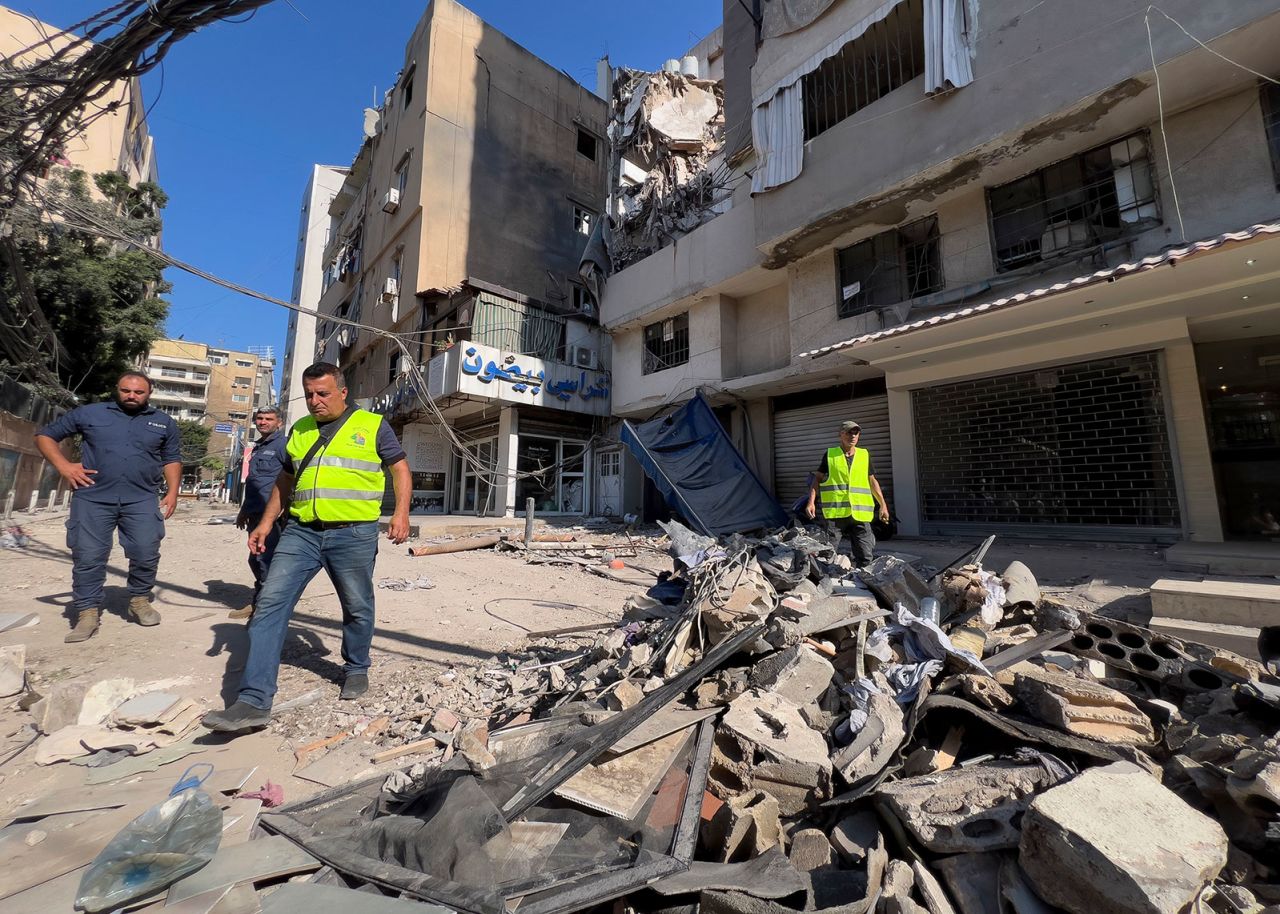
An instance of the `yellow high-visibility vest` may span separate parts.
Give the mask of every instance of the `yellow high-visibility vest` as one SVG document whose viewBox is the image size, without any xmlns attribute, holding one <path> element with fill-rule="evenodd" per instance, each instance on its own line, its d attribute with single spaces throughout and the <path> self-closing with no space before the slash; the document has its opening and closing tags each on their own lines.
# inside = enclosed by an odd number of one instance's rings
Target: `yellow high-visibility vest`
<svg viewBox="0 0 1280 914">
<path fill-rule="evenodd" d="M 869 468 L 870 464 L 869 451 L 856 447 L 851 465 L 841 447 L 831 447 L 827 453 L 828 475 L 819 488 L 820 503 L 823 515 L 827 519 L 851 518 L 860 522 L 870 522 L 875 516 L 875 500 L 870 484 Z"/>
<path fill-rule="evenodd" d="M 381 415 L 357 409 L 328 443 L 323 446 L 295 480 L 290 509 L 291 516 L 304 523 L 317 521 L 334 522 L 378 521 L 385 488 L 385 474 L 377 450 L 377 434 L 384 419 Z M 294 424 L 285 448 L 295 466 L 301 462 L 319 436 L 319 427 L 314 417 L 306 416 Z"/>
</svg>

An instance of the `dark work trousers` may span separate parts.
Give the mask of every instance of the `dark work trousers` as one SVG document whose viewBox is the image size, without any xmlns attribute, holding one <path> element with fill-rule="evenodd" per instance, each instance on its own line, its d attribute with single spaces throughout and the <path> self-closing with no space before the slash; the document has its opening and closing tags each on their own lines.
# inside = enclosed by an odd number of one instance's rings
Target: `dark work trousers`
<svg viewBox="0 0 1280 914">
<path fill-rule="evenodd" d="M 855 567 L 864 567 L 872 562 L 876 539 L 869 522 L 860 522 L 851 518 L 827 519 L 828 529 L 839 535 L 841 539 L 849 542 L 852 561 Z M 836 549 L 839 551 L 839 542 Z"/>
<path fill-rule="evenodd" d="M 160 544 L 165 534 L 164 520 L 156 497 L 151 497 L 143 501 L 124 503 L 98 503 L 73 496 L 67 527 L 67 544 L 73 559 L 72 582 L 72 608 L 77 611 L 102 607 L 108 560 L 116 531 L 128 563 L 127 587 L 130 597 L 149 595 L 155 584 L 160 556 Z"/>
<path fill-rule="evenodd" d="M 271 532 L 266 540 L 264 552 L 256 555 L 250 552 L 248 558 L 248 563 L 254 577 L 254 589 L 252 605 L 256 608 L 263 583 L 265 582 L 276 547 L 279 541 L 284 522 L 283 514 L 273 526 Z M 251 532 L 260 521 L 261 516 L 249 516 L 247 520 L 246 529 Z"/>
</svg>

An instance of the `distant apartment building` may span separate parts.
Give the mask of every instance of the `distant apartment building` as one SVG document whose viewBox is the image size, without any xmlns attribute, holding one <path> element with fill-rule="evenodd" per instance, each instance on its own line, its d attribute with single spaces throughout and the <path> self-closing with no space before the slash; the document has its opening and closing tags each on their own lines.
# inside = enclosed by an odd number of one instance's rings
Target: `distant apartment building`
<svg viewBox="0 0 1280 914">
<path fill-rule="evenodd" d="M 320 317 L 314 352 L 344 369 L 352 396 L 385 414 L 404 438 L 414 479 L 414 510 L 500 515 L 521 512 L 530 497 L 540 515 L 593 512 L 597 435 L 607 423 L 611 391 L 608 348 L 577 264 L 603 213 L 607 151 L 604 102 L 564 73 L 542 61 L 452 0 L 431 3 L 406 45 L 401 70 L 380 108 L 365 110 L 363 143 L 327 208 L 331 222 L 321 264 Z M 324 195 L 317 170 L 309 187 L 304 223 L 318 233 Z M 338 317 L 402 335 L 408 351 L 381 335 L 338 323 Z M 301 359 L 301 343 L 290 347 L 293 376 Z M 294 380 L 289 382 L 290 404 L 299 399 Z M 311 270 L 300 240 L 305 275 Z"/>
<path fill-rule="evenodd" d="M 289 311 L 287 337 L 282 368 L 279 400 L 288 427 L 307 413 L 302 393 L 302 371 L 316 359 L 316 317 L 314 313 L 319 305 L 326 269 L 323 257 L 330 238 L 332 218 L 328 208 L 341 189 L 348 170 L 344 167 L 315 165 L 304 192 L 300 216 L 291 302 L 306 311 Z"/>
<path fill-rule="evenodd" d="M 272 381 L 274 362 L 255 353 L 236 351 L 185 340 L 161 339 L 153 344 L 142 367 L 153 381 L 152 405 L 175 418 L 198 421 L 211 429 L 207 454 L 231 460 L 239 456 L 241 447 L 252 438 L 252 415 L 257 406 L 273 399 Z"/>
<path fill-rule="evenodd" d="M 903 532 L 973 536 L 996 532 L 1155 542 L 1280 541 L 1280 90 L 1254 73 L 1274 74 L 1280 15 L 1273 0 L 1210 4 L 1173 0 L 1157 8 L 1132 0 L 1055 4 L 837 0 L 804 6 L 724 0 L 724 157 L 715 162 L 724 192 L 702 201 L 660 196 L 649 219 L 672 228 L 607 278 L 600 319 L 613 336 L 614 413 L 640 418 L 703 389 L 764 481 L 785 505 L 800 495 L 843 419 L 857 419 Z M 636 200 L 620 174 L 612 191 L 621 217 Z M 614 136 L 631 107 L 614 95 Z"/>
</svg>

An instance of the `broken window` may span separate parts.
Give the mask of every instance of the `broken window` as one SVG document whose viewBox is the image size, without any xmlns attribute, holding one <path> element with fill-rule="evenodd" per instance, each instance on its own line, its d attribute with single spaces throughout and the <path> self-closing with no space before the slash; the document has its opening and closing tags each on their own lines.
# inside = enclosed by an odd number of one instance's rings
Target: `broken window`
<svg viewBox="0 0 1280 914">
<path fill-rule="evenodd" d="M 1264 83 L 1261 88 L 1261 104 L 1264 127 L 1267 136 L 1270 154 L 1277 187 L 1280 190 L 1280 87 L 1274 83 Z"/>
<path fill-rule="evenodd" d="M 412 100 L 413 94 L 413 80 L 416 73 L 416 66 L 411 66 L 403 78 L 401 83 L 402 107 L 407 110 Z"/>
<path fill-rule="evenodd" d="M 887 94 L 923 74 L 925 65 L 923 0 L 905 0 L 896 5 L 890 13 L 802 78 L 804 139 L 812 139 Z"/>
<path fill-rule="evenodd" d="M 581 155 L 593 161 L 596 161 L 597 151 L 597 141 L 596 137 L 587 131 L 579 127 L 577 131 L 577 152 Z"/>
<path fill-rule="evenodd" d="M 572 295 L 571 299 L 574 310 L 579 312 L 592 310 L 593 306 L 589 293 L 585 287 L 577 284 L 571 284 Z"/>
<path fill-rule="evenodd" d="M 406 153 L 402 158 L 396 167 L 395 180 L 395 186 L 399 193 L 401 200 L 403 201 L 407 187 L 409 168 L 411 153 Z"/>
<path fill-rule="evenodd" d="M 403 353 L 394 348 L 388 354 L 388 385 L 395 384 L 401 373 L 401 361 Z"/>
<path fill-rule="evenodd" d="M 689 338 L 688 313 L 686 312 L 644 327 L 642 374 L 649 374 L 687 363 L 689 359 Z"/>
<path fill-rule="evenodd" d="M 837 311 L 840 319 L 874 310 L 942 289 L 944 282 L 939 246 L 939 230 L 936 216 L 929 217 L 879 234 L 837 252 L 839 291 Z"/>
<path fill-rule="evenodd" d="M 988 190 L 997 269 L 1002 270 L 1052 258 L 1150 228 L 1160 222 L 1148 136 L 1138 133 L 1054 164 L 1012 182 Z"/>
<path fill-rule="evenodd" d="M 584 208 L 575 205 L 573 208 L 573 222 L 575 232 L 581 235 L 588 236 L 590 235 L 594 226 L 595 218 L 595 214 Z"/>
</svg>

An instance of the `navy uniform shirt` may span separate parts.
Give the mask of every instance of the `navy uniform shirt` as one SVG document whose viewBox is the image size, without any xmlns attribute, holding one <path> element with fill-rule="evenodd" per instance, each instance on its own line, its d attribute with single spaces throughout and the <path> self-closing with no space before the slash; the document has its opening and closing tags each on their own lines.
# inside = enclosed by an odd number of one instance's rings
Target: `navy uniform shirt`
<svg viewBox="0 0 1280 914">
<path fill-rule="evenodd" d="M 261 517 L 271 496 L 276 479 L 284 465 L 286 437 L 281 430 L 277 430 L 257 441 L 251 453 L 242 509 L 249 517 Z"/>
<path fill-rule="evenodd" d="M 78 432 L 82 437 L 80 461 L 85 468 L 98 471 L 92 477 L 94 485 L 74 490 L 74 497 L 88 501 L 125 504 L 157 499 L 159 486 L 164 482 L 163 466 L 181 462 L 180 436 L 177 424 L 170 416 L 149 406 L 130 416 L 114 401 L 81 406 L 71 410 L 37 432 L 58 442 Z"/>
</svg>

